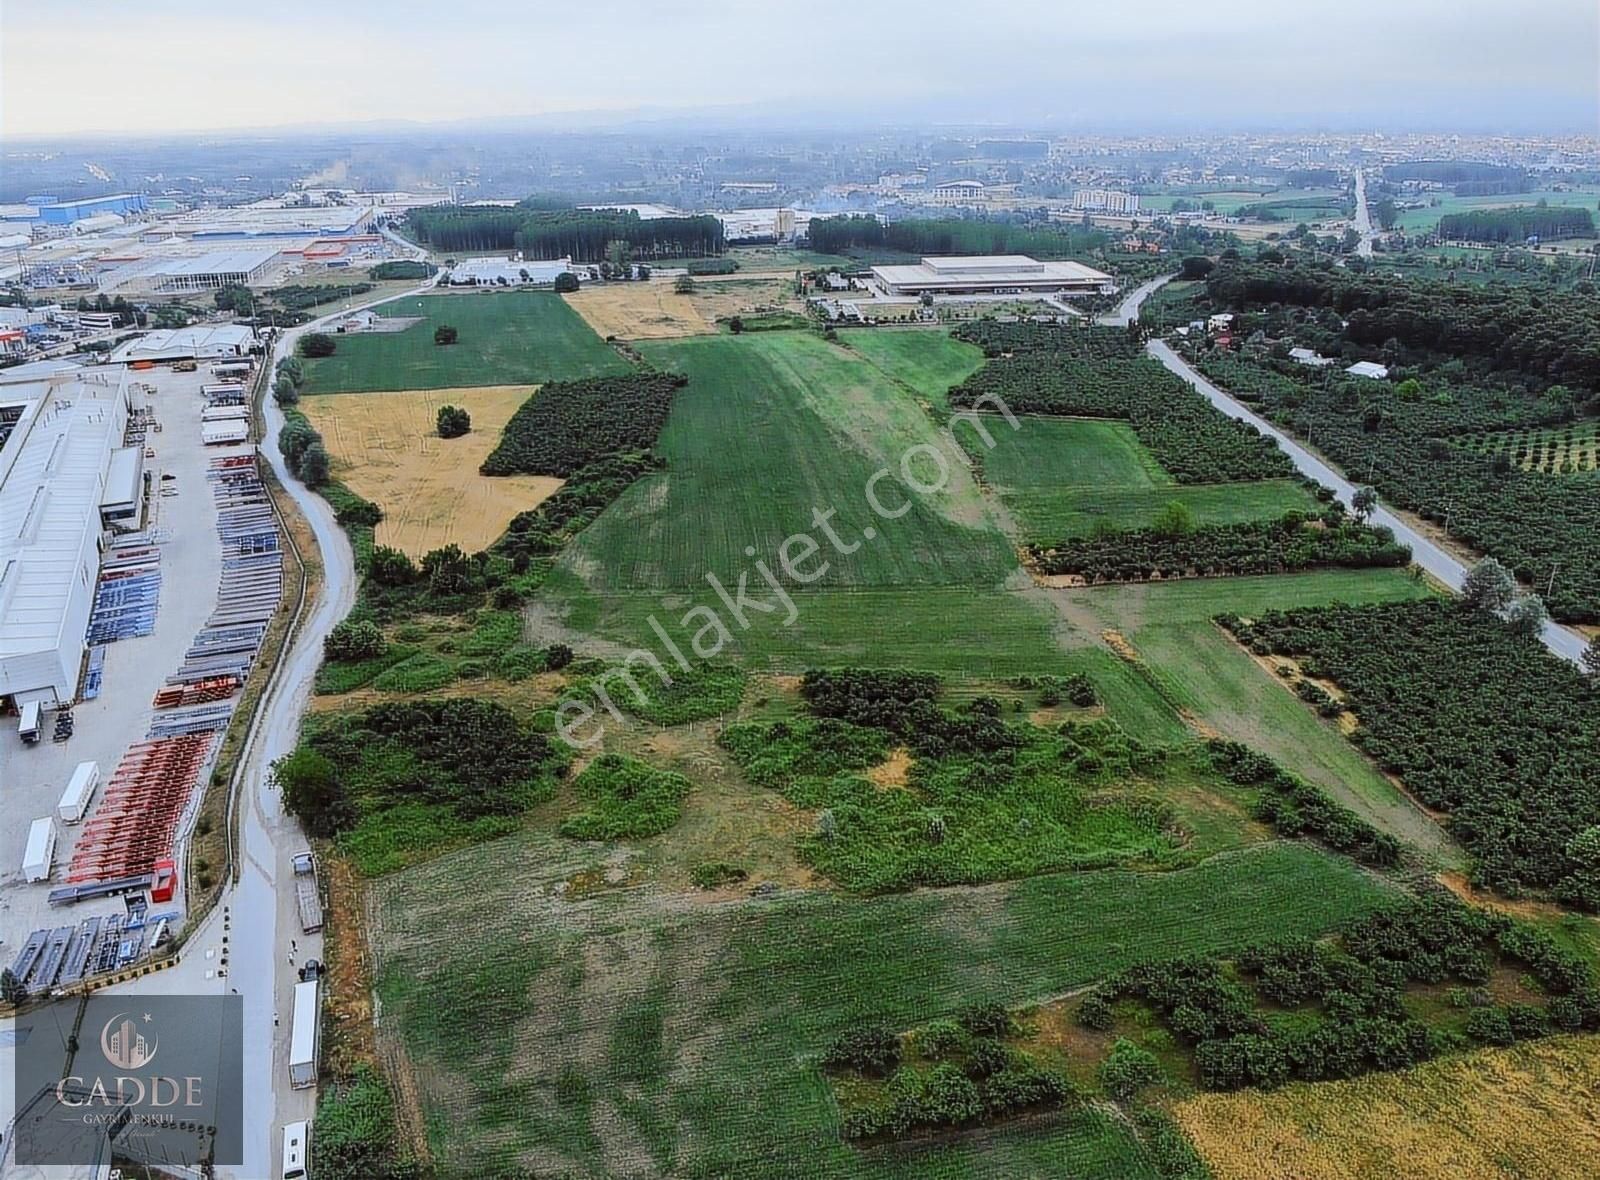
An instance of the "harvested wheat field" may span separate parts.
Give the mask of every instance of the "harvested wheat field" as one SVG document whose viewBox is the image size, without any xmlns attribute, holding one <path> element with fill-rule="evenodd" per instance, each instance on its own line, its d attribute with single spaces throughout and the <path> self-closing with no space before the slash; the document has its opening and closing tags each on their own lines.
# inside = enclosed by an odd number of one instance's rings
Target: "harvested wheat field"
<svg viewBox="0 0 1600 1180">
<path fill-rule="evenodd" d="M 478 473 L 479 464 L 498 443 L 503 426 L 536 387 L 524 386 L 487 387 L 311 396 L 302 400 L 301 407 L 325 440 L 335 477 L 383 509 L 384 518 L 376 528 L 376 541 L 417 557 L 452 541 L 468 553 L 479 551 L 497 539 L 513 516 L 540 503 L 562 485 L 562 479 L 536 476 L 485 477 Z M 447 403 L 466 408 L 473 428 L 463 437 L 443 441 L 436 435 L 436 410 Z"/>
<path fill-rule="evenodd" d="M 622 339 L 664 339 L 715 332 L 717 319 L 760 310 L 784 309 L 799 310 L 803 305 L 791 295 L 791 284 L 786 280 L 734 278 L 719 282 L 696 278 L 696 290 L 689 295 L 675 293 L 672 279 L 659 279 L 643 282 L 592 284 L 564 297 L 597 334 Z"/>
<path fill-rule="evenodd" d="M 1595 1161 L 1600 1159 L 1600 1037 L 1557 1037 L 1503 1050 L 1487 1050 L 1439 1060 L 1404 1072 L 1370 1075 L 1350 1081 L 1292 1085 L 1271 1093 L 1208 1094 L 1181 1102 L 1174 1112 L 1220 1180 L 1380 1180 L 1404 1175 L 1409 1180 L 1527 1180 L 1585 1180 L 1595 1175 Z"/>
</svg>

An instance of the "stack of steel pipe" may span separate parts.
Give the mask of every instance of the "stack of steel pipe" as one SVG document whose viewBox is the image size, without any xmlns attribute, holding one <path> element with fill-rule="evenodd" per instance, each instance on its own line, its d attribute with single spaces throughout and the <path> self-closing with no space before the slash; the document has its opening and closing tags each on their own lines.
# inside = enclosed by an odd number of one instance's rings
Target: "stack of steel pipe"
<svg viewBox="0 0 1600 1180">
<path fill-rule="evenodd" d="M 82 883 L 151 872 L 155 861 L 170 856 L 174 830 L 213 748 L 213 730 L 141 741 L 130 748 L 109 777 L 103 797 L 82 830 L 68 868 L 67 882 Z"/>
</svg>

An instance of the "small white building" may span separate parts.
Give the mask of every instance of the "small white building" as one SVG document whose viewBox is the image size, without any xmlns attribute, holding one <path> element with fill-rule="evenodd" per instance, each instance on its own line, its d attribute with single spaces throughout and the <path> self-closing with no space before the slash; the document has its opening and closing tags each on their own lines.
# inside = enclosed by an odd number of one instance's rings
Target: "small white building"
<svg viewBox="0 0 1600 1180">
<path fill-rule="evenodd" d="M 1344 370 L 1349 374 L 1362 377 L 1376 379 L 1387 379 L 1389 372 L 1388 367 L 1378 363 L 1367 361 L 1360 361 L 1349 366 Z"/>
<path fill-rule="evenodd" d="M 1290 348 L 1289 356 L 1297 363 L 1313 367 L 1323 367 L 1334 363 L 1332 358 L 1324 357 L 1312 349 L 1303 347 Z"/>
<path fill-rule="evenodd" d="M 487 286 L 551 286 L 561 274 L 573 273 L 570 256 L 555 260 L 531 260 L 513 257 L 487 257 L 462 259 L 449 273 L 447 281 L 450 285 Z"/>
<path fill-rule="evenodd" d="M 934 185 L 930 192 L 931 203 L 937 206 L 950 207 L 976 207 L 984 205 L 988 199 L 987 187 L 981 182 L 976 180 L 955 180 Z"/>
</svg>

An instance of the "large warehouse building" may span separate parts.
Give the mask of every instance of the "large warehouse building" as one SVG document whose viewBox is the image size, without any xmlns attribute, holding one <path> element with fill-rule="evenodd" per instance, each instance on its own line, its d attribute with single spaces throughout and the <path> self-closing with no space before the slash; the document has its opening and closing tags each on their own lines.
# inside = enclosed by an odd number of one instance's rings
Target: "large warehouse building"
<svg viewBox="0 0 1600 1180">
<path fill-rule="evenodd" d="M 72 700 L 76 691 L 100 560 L 103 504 L 126 502 L 130 489 L 109 486 L 114 469 L 138 471 L 114 457 L 122 446 L 133 394 L 125 369 L 92 374 L 75 371 L 29 381 L 0 381 L 0 695 L 18 705 L 35 700 L 48 705 Z"/>
<path fill-rule="evenodd" d="M 923 258 L 919 264 L 878 266 L 871 269 L 874 277 L 885 293 L 893 296 L 948 295 L 994 295 L 1038 293 L 1078 295 L 1100 293 L 1113 285 L 1110 275 L 1073 261 L 1038 261 L 1023 255 L 940 257 Z"/>
</svg>

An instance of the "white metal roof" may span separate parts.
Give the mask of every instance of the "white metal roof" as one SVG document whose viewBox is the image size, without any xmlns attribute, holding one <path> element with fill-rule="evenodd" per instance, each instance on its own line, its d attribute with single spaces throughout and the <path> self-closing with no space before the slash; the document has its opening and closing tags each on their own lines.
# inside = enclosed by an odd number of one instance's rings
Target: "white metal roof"
<svg viewBox="0 0 1600 1180">
<path fill-rule="evenodd" d="M 188 356 L 209 357 L 247 350 L 255 340 L 253 330 L 246 325 L 220 324 L 216 325 L 197 325 L 180 329 L 156 330 L 121 345 L 111 356 L 112 363 L 120 364 L 136 361 Z"/>
<path fill-rule="evenodd" d="M 977 284 L 1102 283 L 1111 281 L 1109 275 L 1075 261 L 1039 261 L 1020 255 L 924 258 L 919 264 L 872 267 L 873 273 L 880 281 L 892 286 L 956 287 Z"/>
<path fill-rule="evenodd" d="M 100 530 L 99 510 L 109 456 L 120 443 L 128 396 L 125 369 L 102 373 L 64 374 L 35 381 L 0 385 L 0 404 L 25 403 L 24 413 L 0 454 L 0 657 L 54 649 L 59 644 L 86 531 Z"/>
</svg>

